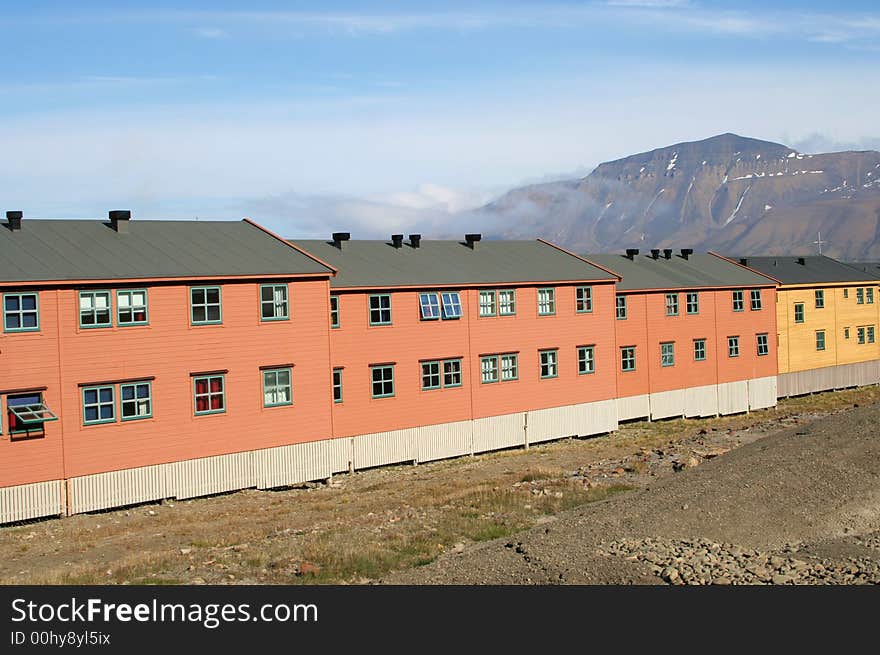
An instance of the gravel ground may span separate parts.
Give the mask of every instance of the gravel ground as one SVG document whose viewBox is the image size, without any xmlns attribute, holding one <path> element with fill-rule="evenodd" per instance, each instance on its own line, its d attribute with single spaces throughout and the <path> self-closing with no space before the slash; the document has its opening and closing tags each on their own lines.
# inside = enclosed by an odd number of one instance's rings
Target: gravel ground
<svg viewBox="0 0 880 655">
<path fill-rule="evenodd" d="M 390 576 L 383 582 L 395 584 L 605 584 L 880 584 L 880 440 L 875 429 L 880 417 L 880 405 L 870 405 L 784 429 L 727 452 L 715 451 L 694 467 L 684 460 L 675 467 L 676 473 L 652 480 L 646 487 L 565 513 L 515 537 L 474 545 L 446 555 L 429 565 Z M 646 453 L 646 459 L 657 458 L 657 453 Z"/>
</svg>

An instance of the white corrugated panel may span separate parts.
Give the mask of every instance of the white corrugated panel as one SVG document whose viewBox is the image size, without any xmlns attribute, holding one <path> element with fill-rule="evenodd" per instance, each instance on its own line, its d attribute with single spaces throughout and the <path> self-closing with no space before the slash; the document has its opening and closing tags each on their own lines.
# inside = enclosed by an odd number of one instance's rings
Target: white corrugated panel
<svg viewBox="0 0 880 655">
<path fill-rule="evenodd" d="M 329 450 L 331 473 L 349 472 L 353 459 L 353 441 L 351 437 L 345 437 L 328 440 L 328 446 Z"/>
<path fill-rule="evenodd" d="M 169 468 L 173 464 L 162 464 L 71 478 L 69 482 L 70 504 L 70 513 L 74 514 L 164 499 L 170 497 L 168 490 Z"/>
<path fill-rule="evenodd" d="M 423 462 L 471 454 L 473 433 L 472 421 L 464 421 L 419 427 L 416 436 L 416 441 L 418 461 Z"/>
<path fill-rule="evenodd" d="M 747 380 L 725 383 L 718 384 L 718 397 L 719 413 L 723 415 L 749 411 L 749 393 Z"/>
<path fill-rule="evenodd" d="M 617 417 L 617 406 L 616 398 L 577 405 L 580 415 L 577 435 L 582 436 L 587 436 L 606 433 L 616 430 L 618 426 Z"/>
<path fill-rule="evenodd" d="M 690 418 L 716 416 L 718 413 L 718 394 L 717 385 L 714 384 L 684 389 L 684 416 Z"/>
<path fill-rule="evenodd" d="M 0 524 L 42 517 L 62 515 L 65 510 L 64 492 L 63 481 L 59 480 L 50 481 L 0 488 Z"/>
<path fill-rule="evenodd" d="M 473 451 L 477 453 L 525 445 L 525 413 L 515 413 L 504 415 L 475 419 L 473 423 Z"/>
<path fill-rule="evenodd" d="M 168 496 L 180 499 L 191 498 L 252 487 L 256 485 L 253 462 L 254 452 L 244 452 L 182 461 L 169 464 Z"/>
<path fill-rule="evenodd" d="M 843 388 L 876 384 L 878 381 L 877 373 L 878 369 L 878 361 L 871 361 L 840 365 L 836 366 L 834 371 L 835 379 L 835 388 Z"/>
<path fill-rule="evenodd" d="M 658 392 L 650 394 L 650 410 L 652 419 L 660 419 L 674 417 L 680 417 L 685 415 L 685 395 L 684 390 L 679 389 L 662 392 Z"/>
<path fill-rule="evenodd" d="M 749 408 L 752 410 L 772 407 L 777 404 L 777 376 L 770 376 L 762 378 L 748 380 L 748 392 Z"/>
<path fill-rule="evenodd" d="M 361 469 L 416 460 L 417 454 L 415 446 L 417 428 L 413 428 L 372 434 L 360 435 L 353 438 L 354 444 L 354 464 L 356 469 Z"/>
<path fill-rule="evenodd" d="M 618 416 L 619 421 L 643 418 L 647 418 L 650 414 L 649 394 L 633 396 L 616 399 Z"/>
<path fill-rule="evenodd" d="M 580 415 L 575 406 L 564 406 L 560 407 L 529 411 L 527 418 L 527 436 L 529 444 L 566 437 L 577 436 L 579 432 L 579 421 Z"/>
<path fill-rule="evenodd" d="M 257 488 L 266 489 L 331 478 L 331 454 L 328 439 L 254 451 L 255 480 Z"/>
</svg>

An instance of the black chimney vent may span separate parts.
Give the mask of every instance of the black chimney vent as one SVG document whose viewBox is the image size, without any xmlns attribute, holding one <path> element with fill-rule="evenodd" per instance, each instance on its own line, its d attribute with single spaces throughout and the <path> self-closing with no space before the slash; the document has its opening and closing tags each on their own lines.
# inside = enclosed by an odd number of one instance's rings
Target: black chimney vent
<svg viewBox="0 0 880 655">
<path fill-rule="evenodd" d="M 409 234 L 410 244 L 412 248 L 420 248 L 421 234 Z"/>
<path fill-rule="evenodd" d="M 332 233 L 332 237 L 333 245 L 342 251 L 343 246 L 343 242 L 350 240 L 350 236 L 351 236 L 349 232 L 336 232 Z"/>
<path fill-rule="evenodd" d="M 659 258 L 660 250 L 655 248 L 650 250 L 651 256 L 655 261 Z"/>
<path fill-rule="evenodd" d="M 478 242 L 481 241 L 482 236 L 478 233 L 465 234 L 465 240 L 468 247 L 475 250 Z"/>
<path fill-rule="evenodd" d="M 639 249 L 631 248 L 625 250 L 627 259 L 633 260 L 635 256 L 639 255 Z"/>
<path fill-rule="evenodd" d="M 399 249 L 402 248 L 404 235 L 402 234 L 392 234 L 391 237 L 392 244 L 395 249 Z"/>
<path fill-rule="evenodd" d="M 685 260 L 689 259 L 689 255 L 693 254 L 693 249 L 689 248 L 684 248 L 680 250 L 682 256 Z"/>
<path fill-rule="evenodd" d="M 7 211 L 6 216 L 8 223 L 9 229 L 12 231 L 16 231 L 21 230 L 22 225 L 23 213 L 22 211 Z"/>
<path fill-rule="evenodd" d="M 111 210 L 109 213 L 109 218 L 113 229 L 119 233 L 127 233 L 130 219 L 131 219 L 131 210 Z"/>
<path fill-rule="evenodd" d="M 798 257 L 797 259 L 797 263 L 800 265 L 805 265 L 805 258 L 803 257 Z"/>
<path fill-rule="evenodd" d="M 671 258 L 673 251 L 672 249 L 665 249 L 663 250 L 664 258 L 668 260 L 671 259 Z"/>
<path fill-rule="evenodd" d="M 749 259 L 747 258 L 740 258 L 739 262 L 744 266 L 748 266 L 749 264 Z"/>
</svg>

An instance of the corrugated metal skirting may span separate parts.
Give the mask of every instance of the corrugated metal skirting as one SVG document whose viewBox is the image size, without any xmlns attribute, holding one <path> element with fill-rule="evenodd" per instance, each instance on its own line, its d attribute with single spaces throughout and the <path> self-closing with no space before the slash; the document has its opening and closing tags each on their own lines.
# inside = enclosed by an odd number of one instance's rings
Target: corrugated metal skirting
<svg viewBox="0 0 880 655">
<path fill-rule="evenodd" d="M 684 416 L 685 412 L 685 391 L 681 389 L 663 392 L 659 392 L 650 394 L 650 410 L 652 419 L 659 419 Z"/>
<path fill-rule="evenodd" d="M 180 499 L 185 499 L 243 489 L 255 486 L 253 459 L 255 454 L 251 451 L 182 461 L 166 465 L 169 478 L 167 488 L 168 495 Z"/>
<path fill-rule="evenodd" d="M 525 413 L 511 414 L 477 419 L 473 420 L 473 452 L 478 453 L 525 445 Z"/>
<path fill-rule="evenodd" d="M 254 472 L 257 488 L 268 489 L 317 480 L 327 479 L 331 477 L 331 440 L 323 440 L 254 451 Z"/>
<path fill-rule="evenodd" d="M 618 421 L 645 418 L 650 417 L 650 403 L 648 393 L 643 395 L 631 396 L 617 399 Z"/>
<path fill-rule="evenodd" d="M 718 390 L 716 384 L 684 389 L 684 403 L 685 417 L 692 418 L 705 417 L 709 417 L 718 415 Z"/>
<path fill-rule="evenodd" d="M 65 514 L 64 486 L 61 480 L 50 481 L 0 488 L 0 524 L 48 516 Z"/>
<path fill-rule="evenodd" d="M 162 464 L 71 478 L 69 482 L 69 510 L 71 514 L 81 513 L 163 499 L 169 497 L 168 484 L 170 464 Z"/>
<path fill-rule="evenodd" d="M 748 393 L 749 409 L 753 410 L 774 407 L 777 403 L 777 376 L 769 376 L 767 377 L 748 380 Z"/>
<path fill-rule="evenodd" d="M 472 454 L 473 426 L 471 421 L 460 421 L 451 423 L 419 427 L 415 436 L 417 440 L 417 454 L 419 462 L 424 462 Z"/>
<path fill-rule="evenodd" d="M 718 385 L 718 399 L 719 413 L 723 415 L 745 412 L 749 411 L 749 393 L 748 382 L 744 380 L 726 383 L 722 383 Z"/>
</svg>

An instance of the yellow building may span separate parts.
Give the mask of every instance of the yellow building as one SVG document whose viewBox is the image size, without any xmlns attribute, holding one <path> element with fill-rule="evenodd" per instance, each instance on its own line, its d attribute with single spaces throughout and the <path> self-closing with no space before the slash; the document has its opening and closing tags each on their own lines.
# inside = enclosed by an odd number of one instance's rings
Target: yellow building
<svg viewBox="0 0 880 655">
<path fill-rule="evenodd" d="M 779 375 L 778 392 L 780 397 L 880 382 L 880 289 L 880 275 L 823 256 L 785 257 L 744 257 L 740 262 L 779 281 L 777 292 L 777 344 Z"/>
</svg>

